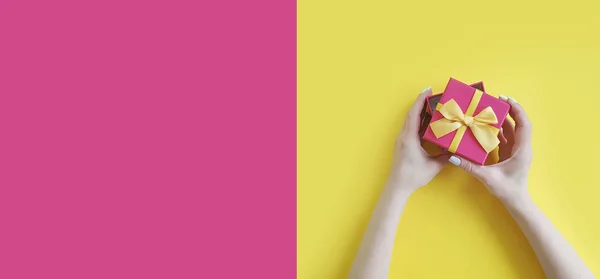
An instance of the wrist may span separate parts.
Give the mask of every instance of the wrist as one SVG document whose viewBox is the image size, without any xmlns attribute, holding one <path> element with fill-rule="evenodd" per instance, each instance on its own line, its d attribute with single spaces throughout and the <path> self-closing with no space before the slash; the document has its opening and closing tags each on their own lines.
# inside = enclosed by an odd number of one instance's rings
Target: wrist
<svg viewBox="0 0 600 279">
<path fill-rule="evenodd" d="M 402 196 L 408 198 L 414 191 L 414 190 L 419 187 L 415 187 L 411 182 L 405 180 L 399 179 L 393 177 L 389 177 L 385 185 L 386 190 L 391 194 L 395 196 Z"/>
<path fill-rule="evenodd" d="M 400 189 L 404 192 L 412 192 L 421 186 L 416 182 L 416 176 L 415 178 L 416 171 L 411 168 L 401 164 L 394 164 L 387 178 L 386 183 L 387 184 L 396 189 Z"/>
<path fill-rule="evenodd" d="M 533 202 L 528 192 L 529 191 L 523 191 L 525 192 L 521 193 L 502 198 L 501 199 L 502 202 L 509 211 L 521 211 L 525 209 L 530 206 Z"/>
</svg>

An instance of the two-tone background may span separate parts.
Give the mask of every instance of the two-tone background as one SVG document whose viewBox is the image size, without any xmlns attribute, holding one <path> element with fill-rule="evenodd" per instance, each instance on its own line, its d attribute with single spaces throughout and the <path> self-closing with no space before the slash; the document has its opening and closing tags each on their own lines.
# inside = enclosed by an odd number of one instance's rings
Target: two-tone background
<svg viewBox="0 0 600 279">
<path fill-rule="evenodd" d="M 525 106 L 534 124 L 535 156 L 530 185 L 532 196 L 595 272 L 600 273 L 598 210 L 596 127 L 598 97 L 595 88 L 600 66 L 598 4 L 592 1 L 549 2 L 415 1 L 163 1 L 71 1 L 0 1 L 0 278 L 294 278 L 345 278 L 389 167 L 394 136 L 400 129 L 405 112 L 422 88 L 429 86 L 440 92 L 450 75 L 466 82 L 485 81 L 489 93 L 513 96 Z M 391 269 L 391 278 L 542 278 L 542 273 L 529 246 L 506 211 L 478 182 L 451 166 L 410 199 L 400 223 Z"/>
</svg>

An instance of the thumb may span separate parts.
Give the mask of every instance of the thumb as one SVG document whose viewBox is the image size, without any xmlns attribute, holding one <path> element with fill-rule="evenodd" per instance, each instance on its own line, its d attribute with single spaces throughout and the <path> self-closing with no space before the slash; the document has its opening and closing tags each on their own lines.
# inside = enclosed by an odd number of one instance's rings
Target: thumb
<svg viewBox="0 0 600 279">
<path fill-rule="evenodd" d="M 481 174 L 482 166 L 477 165 L 463 158 L 454 155 L 450 157 L 448 161 L 454 165 L 457 166 L 470 173 L 477 177 Z"/>
</svg>

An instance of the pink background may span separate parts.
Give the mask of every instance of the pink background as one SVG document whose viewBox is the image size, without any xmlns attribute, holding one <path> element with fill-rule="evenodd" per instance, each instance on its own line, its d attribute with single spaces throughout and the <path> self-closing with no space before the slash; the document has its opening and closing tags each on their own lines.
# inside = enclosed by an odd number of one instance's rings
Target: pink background
<svg viewBox="0 0 600 279">
<path fill-rule="evenodd" d="M 295 278 L 295 169 L 295 37 L 295 1 L 264 1 L 90 1 L 62 0 L 52 1 L 2 0 L 0 4 L 0 278 Z"/>
<path fill-rule="evenodd" d="M 475 88 L 454 79 L 450 79 L 439 103 L 443 104 L 453 98 L 462 109 L 464 113 L 468 107 L 475 92 Z M 456 154 L 483 165 L 488 155 L 475 138 L 470 129 L 467 129 L 457 149 Z M 508 104 L 488 94 L 483 94 L 481 99 L 474 114 L 474 116 L 490 105 L 495 113 L 499 122 L 493 126 L 500 128 L 506 117 L 510 108 Z M 431 130 L 430 126 L 428 126 L 423 138 L 440 146 L 447 149 L 450 145 L 456 133 L 456 131 L 450 133 L 438 139 Z M 432 117 L 431 122 L 436 121 L 443 117 L 440 112 L 436 110 Z"/>
</svg>

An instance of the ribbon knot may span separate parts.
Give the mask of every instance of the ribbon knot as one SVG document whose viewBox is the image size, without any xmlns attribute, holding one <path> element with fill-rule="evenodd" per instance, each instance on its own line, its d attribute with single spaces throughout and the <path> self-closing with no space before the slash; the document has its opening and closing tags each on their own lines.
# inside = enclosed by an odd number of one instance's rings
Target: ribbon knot
<svg viewBox="0 0 600 279">
<path fill-rule="evenodd" d="M 449 148 L 452 153 L 455 153 L 467 127 L 471 130 L 476 139 L 486 152 L 490 152 L 498 146 L 499 142 L 497 137 L 499 129 L 492 126 L 498 123 L 497 118 L 492 108 L 488 106 L 475 116 L 472 115 L 480 100 L 471 103 L 465 114 L 453 98 L 448 101 L 439 107 L 438 111 L 442 114 L 443 118 L 431 123 L 430 126 L 432 131 L 437 138 L 444 136 L 456 130 L 458 130 Z"/>
<path fill-rule="evenodd" d="M 473 123 L 474 119 L 473 117 L 466 115 L 465 114 L 463 122 L 466 126 L 471 127 Z"/>
</svg>

